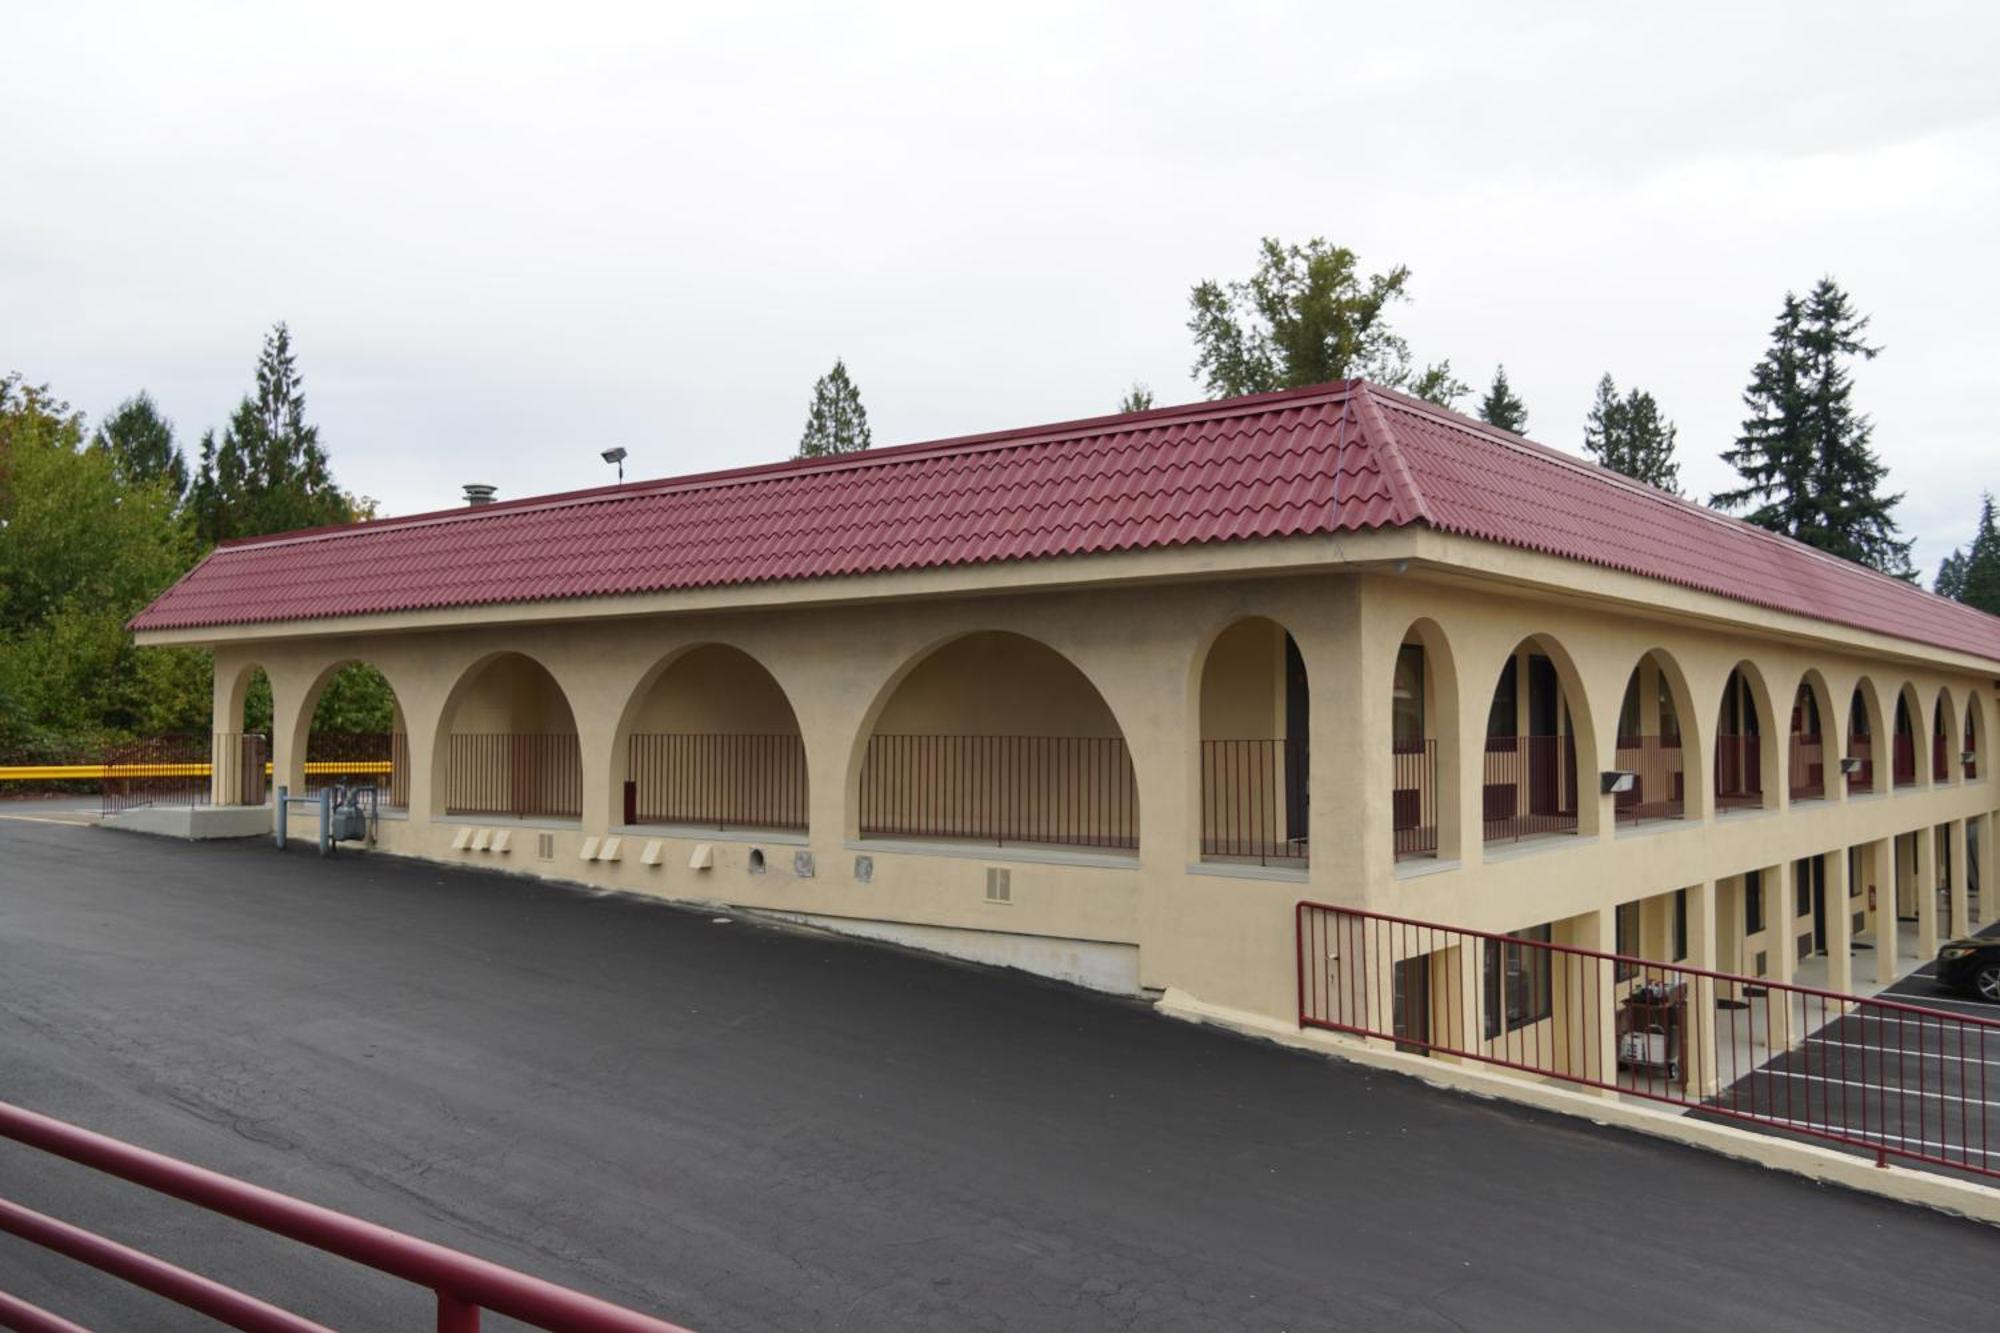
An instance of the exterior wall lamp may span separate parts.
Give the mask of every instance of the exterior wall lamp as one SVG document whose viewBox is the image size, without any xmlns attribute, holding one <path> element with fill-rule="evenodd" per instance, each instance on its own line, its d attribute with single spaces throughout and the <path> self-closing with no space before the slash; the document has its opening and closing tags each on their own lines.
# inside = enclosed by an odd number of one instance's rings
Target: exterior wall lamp
<svg viewBox="0 0 2000 1333">
<path fill-rule="evenodd" d="M 1622 794 L 1633 790 L 1636 784 L 1636 772 L 1625 770 L 1605 770 L 1600 773 L 1602 793 L 1610 795 Z"/>
<path fill-rule="evenodd" d="M 1857 757 L 1849 756 L 1842 758 L 1839 762 L 1840 771 L 1843 775 L 1850 776 L 1857 774 L 1861 769 L 1863 761 Z"/>
<path fill-rule="evenodd" d="M 1962 766 L 1971 766 L 1976 762 L 1977 756 L 1976 751 L 1969 749 L 1961 751 L 1960 758 L 1960 762 Z"/>
</svg>

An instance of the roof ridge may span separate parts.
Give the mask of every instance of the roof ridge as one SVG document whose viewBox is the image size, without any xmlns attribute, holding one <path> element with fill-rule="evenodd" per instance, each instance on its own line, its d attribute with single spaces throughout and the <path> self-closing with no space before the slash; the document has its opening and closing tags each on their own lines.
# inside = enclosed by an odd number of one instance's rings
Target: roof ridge
<svg viewBox="0 0 2000 1333">
<path fill-rule="evenodd" d="M 1403 455 L 1393 429 L 1373 396 L 1373 387 L 1363 380 L 1356 380 L 1349 396 L 1350 407 L 1358 399 L 1362 411 L 1371 414 L 1380 437 L 1373 445 L 1383 461 L 1383 475 L 1389 482 L 1409 520 L 1421 522 L 1427 526 L 1437 527 L 1432 513 Z"/>
<path fill-rule="evenodd" d="M 1220 421 L 1266 412 L 1281 404 L 1337 401 L 1351 393 L 1358 380 L 1345 380 L 1260 394 L 1194 402 L 1130 413 L 1115 413 L 1020 428 L 947 437 L 823 457 L 790 459 L 515 499 L 235 539 L 217 544 L 217 549 L 259 549 L 377 532 L 664 495 L 691 493 L 787 476 L 823 476 L 939 457 L 959 457 L 1030 445 L 1055 445 L 1193 418 Z"/>
</svg>

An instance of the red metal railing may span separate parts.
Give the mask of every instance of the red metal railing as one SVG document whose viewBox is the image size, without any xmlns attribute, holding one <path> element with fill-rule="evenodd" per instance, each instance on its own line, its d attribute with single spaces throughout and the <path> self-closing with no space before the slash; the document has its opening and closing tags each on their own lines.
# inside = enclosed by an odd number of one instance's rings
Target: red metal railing
<svg viewBox="0 0 2000 1333">
<path fill-rule="evenodd" d="M 1824 799 L 1826 794 L 1825 747 L 1819 733 L 1790 732 L 1788 768 L 1791 800 Z"/>
<path fill-rule="evenodd" d="M 1715 798 L 1718 809 L 1724 811 L 1761 808 L 1763 804 L 1761 738 L 1755 734 L 1722 734 L 1717 737 L 1715 759 Z"/>
<path fill-rule="evenodd" d="M 496 815 L 576 818 L 582 813 L 582 771 L 579 741 L 575 733 L 537 734 L 486 733 L 449 736 L 446 810 L 449 815 Z"/>
<path fill-rule="evenodd" d="M 149 738 L 115 747 L 104 756 L 105 774 L 101 784 L 102 811 L 107 814 L 144 806 L 206 806 L 213 802 L 219 784 L 224 798 L 235 804 L 260 805 L 268 798 L 269 739 L 259 734 L 224 733 L 213 736 L 176 736 Z M 218 762 L 223 769 L 219 779 L 213 773 Z"/>
<path fill-rule="evenodd" d="M 860 827 L 862 835 L 1135 849 L 1138 841 L 1138 798 L 1129 749 L 1121 737 L 1080 737 L 876 734 L 869 739 L 860 782 Z"/>
<path fill-rule="evenodd" d="M 379 805 L 387 809 L 407 809 L 410 774 L 407 736 L 402 733 L 370 733 L 312 732 L 308 737 L 303 790 L 308 796 L 333 785 L 372 785 L 377 789 Z"/>
<path fill-rule="evenodd" d="M 435 1294 L 438 1333 L 477 1333 L 482 1309 L 543 1329 L 596 1333 L 687 1333 L 678 1326 L 459 1252 L 0 1102 L 0 1136 L 431 1290 Z M 112 1275 L 234 1328 L 277 1333 L 327 1333 L 322 1325 L 75 1226 L 0 1199 L 0 1230 Z M 79 1326 L 0 1292 L 0 1325 L 33 1333 L 71 1333 Z"/>
<path fill-rule="evenodd" d="M 1656 819 L 1678 819 L 1683 817 L 1685 808 L 1685 773 L 1682 747 L 1678 737 L 1634 736 L 1618 738 L 1614 763 L 1618 769 L 1634 773 L 1635 780 L 1631 789 L 1614 797 L 1615 816 L 1622 822 L 1633 823 Z"/>
<path fill-rule="evenodd" d="M 1866 735 L 1858 734 L 1851 737 L 1849 744 L 1849 757 L 1859 761 L 1854 772 L 1847 774 L 1848 793 L 1873 791 L 1874 785 L 1874 775 L 1872 745 L 1872 738 Z"/>
<path fill-rule="evenodd" d="M 2000 1070 L 2000 1021 L 1528 939 L 1302 901 L 1296 911 L 1299 1025 L 1392 1041 L 1405 1050 L 1475 1062 L 1682 1107 L 1692 1112 L 1816 1138 L 1875 1154 L 2000 1177 L 2000 1077 L 1989 1091 L 1987 1069 Z"/>
<path fill-rule="evenodd" d="M 1436 740 L 1427 738 L 1421 741 L 1395 741 L 1392 757 L 1392 827 L 1396 858 L 1436 855 L 1438 846 L 1438 806 Z"/>
<path fill-rule="evenodd" d="M 804 744 L 799 734 L 660 734 L 636 734 L 630 737 L 624 818 L 627 824 L 678 824 L 720 829 L 744 828 L 802 830 L 807 827 L 807 771 Z"/>
<path fill-rule="evenodd" d="M 1898 733 L 1893 738 L 1893 785 L 1906 786 L 1915 784 L 1917 769 L 1915 736 L 1908 733 Z"/>
<path fill-rule="evenodd" d="M 1261 864 L 1307 864 L 1307 813 L 1308 755 L 1305 743 L 1283 739 L 1205 739 L 1201 741 L 1201 853 L 1204 858 L 1254 861 Z"/>
<path fill-rule="evenodd" d="M 1489 737 L 1484 757 L 1483 818 L 1486 841 L 1510 840 L 1539 834 L 1575 832 L 1577 825 L 1577 774 L 1573 738 L 1566 736 Z"/>
</svg>

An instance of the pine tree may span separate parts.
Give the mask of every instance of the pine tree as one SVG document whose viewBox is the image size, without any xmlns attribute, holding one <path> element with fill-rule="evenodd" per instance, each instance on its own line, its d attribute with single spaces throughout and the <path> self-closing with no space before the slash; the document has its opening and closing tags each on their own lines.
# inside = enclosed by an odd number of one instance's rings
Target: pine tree
<svg viewBox="0 0 2000 1333">
<path fill-rule="evenodd" d="M 1991 492 L 1983 494 L 1981 513 L 1973 539 L 1968 548 L 1953 551 L 1941 564 L 1935 587 L 1936 593 L 1975 607 L 1990 614 L 2000 616 L 2000 520 L 1996 520 L 1996 505 Z"/>
<path fill-rule="evenodd" d="M 1915 577 L 1909 559 L 1911 540 L 1901 539 L 1891 512 L 1903 497 L 1881 493 L 1887 470 L 1871 448 L 1872 423 L 1853 408 L 1850 361 L 1872 359 L 1881 349 L 1862 340 L 1869 319 L 1856 313 L 1847 295 L 1829 278 L 1822 278 L 1805 300 L 1787 292 L 1767 350 L 1743 396 L 1750 413 L 1735 444 L 1722 455 L 1738 472 L 1743 485 L 1713 497 L 1717 508 L 1746 511 L 1746 520 L 1853 561 L 1906 578 Z"/>
<path fill-rule="evenodd" d="M 1602 465 L 1667 492 L 1678 494 L 1678 464 L 1673 455 L 1678 431 L 1672 422 L 1665 419 L 1651 394 L 1634 388 L 1621 398 L 1610 373 L 1604 374 L 1597 387 L 1596 396 L 1586 422 L 1584 437 L 1585 449 Z"/>
<path fill-rule="evenodd" d="M 129 483 L 160 479 L 177 502 L 187 490 L 188 480 L 186 461 L 176 445 L 172 424 L 163 417 L 149 394 L 143 391 L 121 403 L 100 425 L 93 438 L 92 445 L 107 452 L 120 479 Z"/>
<path fill-rule="evenodd" d="M 1121 401 L 1118 411 L 1122 414 L 1150 410 L 1154 405 L 1154 395 L 1148 386 L 1143 383 L 1135 381 L 1130 390 Z"/>
<path fill-rule="evenodd" d="M 1513 393 L 1503 366 L 1497 367 L 1491 388 L 1481 402 L 1478 416 L 1487 423 L 1516 434 L 1525 434 L 1527 426 L 1527 414 L 1523 402 Z"/>
<path fill-rule="evenodd" d="M 242 400 L 218 442 L 211 431 L 202 438 L 200 464 L 188 495 L 197 533 L 206 542 L 350 522 L 372 510 L 372 503 L 343 493 L 334 483 L 326 453 L 319 444 L 317 427 L 306 423 L 303 392 L 286 325 L 280 321 L 266 337 L 256 372 L 256 393 Z"/>
<path fill-rule="evenodd" d="M 804 458 L 819 457 L 867 450 L 872 442 L 866 413 L 857 388 L 849 376 L 843 361 L 837 358 L 835 366 L 815 384 L 807 422 L 796 457 Z"/>
</svg>

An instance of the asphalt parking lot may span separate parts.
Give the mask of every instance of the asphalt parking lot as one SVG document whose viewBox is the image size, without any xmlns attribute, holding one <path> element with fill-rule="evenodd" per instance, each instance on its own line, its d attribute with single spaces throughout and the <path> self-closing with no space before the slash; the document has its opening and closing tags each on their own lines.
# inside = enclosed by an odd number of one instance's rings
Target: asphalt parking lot
<svg viewBox="0 0 2000 1333">
<path fill-rule="evenodd" d="M 59 822 L 61 814 L 0 807 L 0 1096 L 18 1103 L 709 1330 L 930 1329 L 1955 1329 L 1990 1327 L 1993 1230 L 1620 1132 L 1489 1103 L 1161 1019 L 1141 1005 L 896 951 L 488 874 L 357 855 L 329 861 L 254 844 L 176 845 Z M 402 1286 L 0 1143 L 0 1193 L 187 1263 L 343 1329 L 425 1327 L 427 1303 Z M 195 1328 L 151 1298 L 0 1237 L 0 1287 L 97 1328 Z"/>
</svg>

